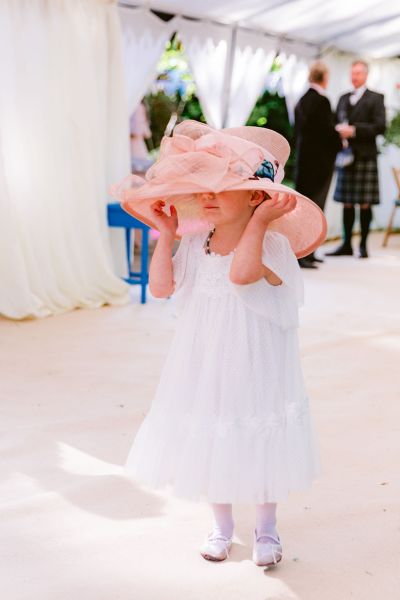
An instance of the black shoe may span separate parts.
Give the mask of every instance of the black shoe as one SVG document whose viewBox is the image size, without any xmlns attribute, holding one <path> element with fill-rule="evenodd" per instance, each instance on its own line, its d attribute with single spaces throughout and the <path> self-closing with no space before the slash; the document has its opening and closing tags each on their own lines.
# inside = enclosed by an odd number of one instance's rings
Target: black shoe
<svg viewBox="0 0 400 600">
<path fill-rule="evenodd" d="M 322 259 L 318 258 L 313 254 L 315 253 L 312 253 L 302 258 L 312 263 L 316 262 L 317 263 L 322 263 L 324 262 Z"/>
<path fill-rule="evenodd" d="M 335 250 L 331 252 L 325 253 L 325 256 L 352 256 L 353 254 L 353 250 L 351 246 L 348 246 L 344 244 L 340 246 Z"/>
<path fill-rule="evenodd" d="M 359 258 L 368 258 L 368 253 L 366 247 L 360 246 L 359 251 Z"/>
<path fill-rule="evenodd" d="M 317 266 L 313 264 L 314 263 L 304 258 L 299 258 L 298 260 L 299 266 L 302 268 L 315 269 L 319 268 Z"/>
</svg>

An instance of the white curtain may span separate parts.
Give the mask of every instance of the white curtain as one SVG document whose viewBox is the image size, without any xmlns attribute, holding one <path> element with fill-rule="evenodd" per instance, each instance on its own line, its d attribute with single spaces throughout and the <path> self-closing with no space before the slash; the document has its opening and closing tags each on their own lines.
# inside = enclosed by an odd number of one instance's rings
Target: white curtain
<svg viewBox="0 0 400 600">
<path fill-rule="evenodd" d="M 125 74 L 128 96 L 129 112 L 132 114 L 156 77 L 157 71 L 157 65 L 165 48 L 167 42 L 177 28 L 177 19 L 173 19 L 167 22 L 163 21 L 146 9 L 134 9 L 119 7 L 119 13 L 123 37 L 123 50 Z"/>
<path fill-rule="evenodd" d="M 266 79 L 271 67 L 277 51 L 277 40 L 255 32 L 239 29 L 237 33 L 235 47 L 230 90 L 227 126 L 232 127 L 244 125 L 249 117 L 253 108 L 265 85 Z"/>
<path fill-rule="evenodd" d="M 232 33 L 232 29 L 223 25 L 212 24 L 206 21 L 200 22 L 180 18 L 178 22 L 178 30 L 195 79 L 197 93 L 207 122 L 211 127 L 221 128 L 223 123 L 225 101 L 225 96 L 228 92 L 226 78 Z"/>
<path fill-rule="evenodd" d="M 377 59 L 369 62 L 370 66 L 368 81 L 368 86 L 373 90 L 381 92 L 385 95 L 385 102 L 388 119 L 392 118 L 396 112 L 400 110 L 400 82 L 400 59 Z"/>
<path fill-rule="evenodd" d="M 0 312 L 7 317 L 18 318 L 55 314 L 78 307 L 95 307 L 108 303 L 121 303 L 128 300 L 128 287 L 113 273 L 106 221 L 106 202 L 108 185 L 129 171 L 128 116 L 121 70 L 120 34 L 115 6 L 104 0 L 65 0 L 18 2 L 3 0 L 0 6 L 0 71 L 2 75 L 0 102 L 0 193 L 1 197 L 0 238 L 2 242 L 0 261 Z"/>
<path fill-rule="evenodd" d="M 318 0 L 206 0 L 195 2 L 184 0 L 131 0 L 132 4 L 156 7 L 161 10 L 175 14 L 181 14 L 226 23 L 232 26 L 239 23 L 241 27 L 269 33 L 278 37 L 286 36 L 291 39 L 300 40 L 327 47 L 334 46 L 345 51 L 357 53 L 363 56 L 384 57 L 400 56 L 400 15 L 397 3 L 390 0 L 339 0 L 335 2 L 325 2 Z"/>
<path fill-rule="evenodd" d="M 280 53 L 280 59 L 282 63 L 282 84 L 288 112 L 289 119 L 293 124 L 294 120 L 294 109 L 297 102 L 307 89 L 308 85 L 308 80 L 309 66 L 312 61 L 317 56 L 317 47 L 293 42 L 285 41 L 281 44 Z"/>
<path fill-rule="evenodd" d="M 329 69 L 329 82 L 327 90 L 327 94 L 331 102 L 333 111 L 335 110 L 340 96 L 351 89 L 350 72 L 352 63 L 355 57 L 350 54 L 333 51 L 326 53 L 325 52 L 321 58 L 327 65 Z"/>
</svg>

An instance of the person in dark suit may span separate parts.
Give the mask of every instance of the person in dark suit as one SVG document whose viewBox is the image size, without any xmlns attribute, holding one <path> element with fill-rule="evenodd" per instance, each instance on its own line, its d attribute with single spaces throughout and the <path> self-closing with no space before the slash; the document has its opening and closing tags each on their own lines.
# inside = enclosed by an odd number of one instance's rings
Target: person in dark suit
<svg viewBox="0 0 400 600">
<path fill-rule="evenodd" d="M 335 122 L 330 103 L 325 93 L 328 84 L 329 74 L 327 66 L 321 61 L 316 61 L 310 68 L 309 77 L 310 87 L 297 104 L 295 108 L 296 169 L 296 189 L 311 199 L 323 210 L 332 178 L 336 153 L 342 148 L 340 137 L 335 128 Z M 299 260 L 300 266 L 304 268 L 316 268 L 315 262 L 323 262 L 312 254 Z"/>
<path fill-rule="evenodd" d="M 384 98 L 382 94 L 369 90 L 366 85 L 368 74 L 368 64 L 361 60 L 357 60 L 352 64 L 351 77 L 354 90 L 340 97 L 337 109 L 337 128 L 344 142 L 351 149 L 354 159 L 352 163 L 344 167 L 339 168 L 334 198 L 338 202 L 343 203 L 343 218 L 344 238 L 342 244 L 334 251 L 325 255 L 330 256 L 353 255 L 353 250 L 351 241 L 355 215 L 355 205 L 360 205 L 360 220 L 361 236 L 359 252 L 359 258 L 368 258 L 367 239 L 372 218 L 372 205 L 379 203 L 379 188 L 377 158 L 376 136 L 385 132 L 386 120 Z"/>
</svg>

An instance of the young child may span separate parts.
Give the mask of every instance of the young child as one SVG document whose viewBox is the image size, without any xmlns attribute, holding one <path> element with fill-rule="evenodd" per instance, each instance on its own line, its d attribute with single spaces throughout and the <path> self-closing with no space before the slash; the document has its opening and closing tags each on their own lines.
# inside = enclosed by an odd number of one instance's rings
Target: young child
<svg viewBox="0 0 400 600">
<path fill-rule="evenodd" d="M 289 151 L 288 143 L 277 133 L 263 129 L 245 127 L 218 132 L 196 122 L 184 122 L 176 128 L 173 137 L 164 139 L 159 160 L 148 173 L 146 183 L 133 180 L 134 189 L 120 189 L 117 194 L 126 210 L 157 228 L 160 234 L 150 267 L 150 290 L 155 297 L 166 298 L 178 291 L 183 306 L 176 332 L 153 403 L 137 434 L 127 461 L 127 469 L 138 479 L 156 489 L 170 484 L 174 493 L 190 500 L 206 499 L 211 505 L 215 523 L 200 552 L 205 559 L 219 561 L 227 559 L 234 531 L 232 503 L 253 503 L 256 507 L 253 559 L 258 566 L 273 566 L 282 559 L 282 547 L 276 527 L 276 506 L 291 490 L 308 486 L 316 473 L 317 463 L 307 397 L 304 389 L 297 342 L 298 306 L 302 301 L 302 282 L 296 256 L 307 254 L 325 236 L 325 220 L 320 210 L 310 201 L 279 183 Z M 197 233 L 183 234 L 177 253 L 171 256 L 179 225 L 188 223 L 193 227 L 194 218 L 206 228 Z"/>
</svg>

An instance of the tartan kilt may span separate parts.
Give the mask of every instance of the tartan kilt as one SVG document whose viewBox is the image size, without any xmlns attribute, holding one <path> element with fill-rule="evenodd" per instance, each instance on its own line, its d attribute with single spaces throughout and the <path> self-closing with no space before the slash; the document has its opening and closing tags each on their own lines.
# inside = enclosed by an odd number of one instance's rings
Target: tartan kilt
<svg viewBox="0 0 400 600">
<path fill-rule="evenodd" d="M 334 194 L 334 200 L 341 203 L 358 204 L 379 204 L 379 185 L 377 161 L 375 158 L 365 159 L 358 158 L 352 164 L 346 167 L 337 169 L 337 177 L 336 186 Z"/>
</svg>

